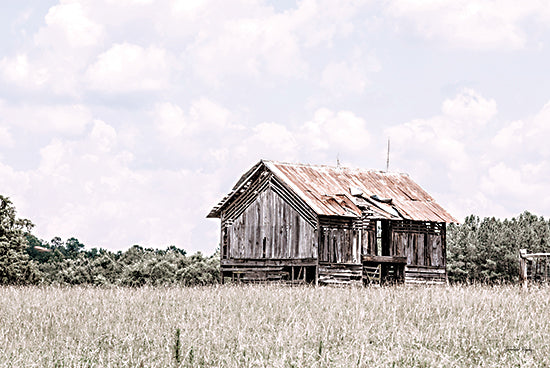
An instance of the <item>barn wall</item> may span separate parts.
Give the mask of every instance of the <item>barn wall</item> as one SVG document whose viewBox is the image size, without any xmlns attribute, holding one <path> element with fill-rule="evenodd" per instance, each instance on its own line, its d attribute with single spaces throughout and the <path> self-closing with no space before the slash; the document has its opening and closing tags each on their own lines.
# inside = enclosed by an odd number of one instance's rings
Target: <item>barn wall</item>
<svg viewBox="0 0 550 368">
<path fill-rule="evenodd" d="M 444 244 L 445 234 L 445 224 L 441 223 L 437 223 L 409 221 L 392 222 L 392 251 L 393 255 L 407 257 L 407 264 L 412 265 L 442 267 L 446 264 Z"/>
<path fill-rule="evenodd" d="M 315 258 L 317 254 L 316 234 L 314 227 L 309 223 L 289 204 L 271 189 L 268 185 L 232 222 L 231 226 L 227 227 L 228 254 L 229 258 L 254 259 L 280 259 L 303 258 Z"/>
<path fill-rule="evenodd" d="M 320 224 L 319 257 L 319 262 L 342 263 L 349 263 L 360 264 L 362 252 L 361 248 L 364 243 L 360 229 L 360 226 L 351 219 L 342 218 L 320 217 Z"/>
</svg>

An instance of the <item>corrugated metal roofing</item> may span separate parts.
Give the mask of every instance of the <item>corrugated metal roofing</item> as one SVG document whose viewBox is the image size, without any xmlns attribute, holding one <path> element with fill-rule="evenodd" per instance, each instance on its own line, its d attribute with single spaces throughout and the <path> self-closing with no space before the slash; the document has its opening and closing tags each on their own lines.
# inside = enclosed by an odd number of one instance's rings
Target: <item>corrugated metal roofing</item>
<svg viewBox="0 0 550 368">
<path fill-rule="evenodd" d="M 425 191 L 406 174 L 342 167 L 299 164 L 270 161 L 262 161 L 253 168 L 258 168 L 262 163 L 281 181 L 285 184 L 319 215 L 356 217 L 361 216 L 361 207 L 369 206 L 375 216 L 393 219 L 404 219 L 422 221 L 445 222 L 458 222 L 447 212 Z M 238 184 L 245 180 L 244 175 L 232 192 L 213 210 L 209 216 L 214 214 L 230 200 Z M 363 194 L 353 196 L 351 192 Z"/>
</svg>

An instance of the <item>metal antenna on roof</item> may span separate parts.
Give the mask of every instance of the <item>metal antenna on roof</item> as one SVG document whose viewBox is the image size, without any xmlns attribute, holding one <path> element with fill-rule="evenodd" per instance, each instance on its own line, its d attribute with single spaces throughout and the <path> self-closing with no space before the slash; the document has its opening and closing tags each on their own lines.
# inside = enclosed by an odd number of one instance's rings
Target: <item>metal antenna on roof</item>
<svg viewBox="0 0 550 368">
<path fill-rule="evenodd" d="M 386 168 L 386 172 L 390 171 L 389 170 L 390 154 L 390 139 L 388 136 L 387 153 L 387 157 Z"/>
<path fill-rule="evenodd" d="M 340 164 L 339 153 L 337 153 L 337 167 L 340 167 Z"/>
</svg>

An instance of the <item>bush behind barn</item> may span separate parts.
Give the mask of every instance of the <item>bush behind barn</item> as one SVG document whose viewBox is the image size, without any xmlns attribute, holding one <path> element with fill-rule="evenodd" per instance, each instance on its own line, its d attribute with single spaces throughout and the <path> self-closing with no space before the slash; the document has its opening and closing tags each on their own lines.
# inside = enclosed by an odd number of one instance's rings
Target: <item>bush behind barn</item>
<svg viewBox="0 0 550 368">
<path fill-rule="evenodd" d="M 219 255 L 205 256 L 199 252 L 187 257 L 186 250 L 171 246 L 164 250 L 145 248 L 136 244 L 124 252 L 120 251 L 115 253 L 107 250 L 94 248 L 90 250 L 84 250 L 84 246 L 79 246 L 77 251 L 71 250 L 71 245 L 79 241 L 74 238 L 70 238 L 64 243 L 57 237 L 49 243 L 42 241 L 30 234 L 26 234 L 28 241 L 31 245 L 27 250 L 32 261 L 38 263 L 38 274 L 39 282 L 45 284 L 61 284 L 80 285 L 85 284 L 101 286 L 117 285 L 122 286 L 136 286 L 182 285 L 187 286 L 212 284 L 217 282 L 219 278 Z M 48 250 L 39 252 L 35 245 L 41 248 Z"/>
</svg>

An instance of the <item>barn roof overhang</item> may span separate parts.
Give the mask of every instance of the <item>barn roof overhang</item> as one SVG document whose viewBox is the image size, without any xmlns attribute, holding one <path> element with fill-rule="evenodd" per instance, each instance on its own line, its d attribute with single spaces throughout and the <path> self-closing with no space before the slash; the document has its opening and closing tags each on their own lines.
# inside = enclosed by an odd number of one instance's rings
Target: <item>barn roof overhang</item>
<svg viewBox="0 0 550 368">
<path fill-rule="evenodd" d="M 222 209 L 233 199 L 237 196 L 245 191 L 250 184 L 251 180 L 262 168 L 264 166 L 263 161 L 260 161 L 244 174 L 240 178 L 229 193 L 211 210 L 207 216 L 207 218 L 220 218 Z"/>
</svg>

